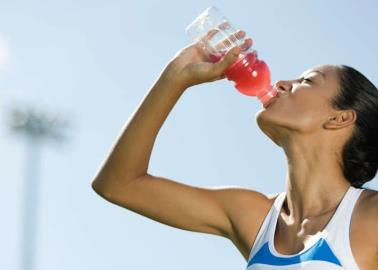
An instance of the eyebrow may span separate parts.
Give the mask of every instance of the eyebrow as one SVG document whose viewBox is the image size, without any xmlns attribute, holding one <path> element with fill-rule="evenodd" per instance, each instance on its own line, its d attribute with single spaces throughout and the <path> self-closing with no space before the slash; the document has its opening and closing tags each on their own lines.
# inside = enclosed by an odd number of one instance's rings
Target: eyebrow
<svg viewBox="0 0 378 270">
<path fill-rule="evenodd" d="M 309 72 L 308 72 L 302 76 L 299 77 L 302 78 L 309 74 L 313 72 L 317 72 L 322 75 L 322 76 L 324 80 L 326 76 L 324 75 L 326 74 L 319 70 L 313 70 Z"/>
</svg>

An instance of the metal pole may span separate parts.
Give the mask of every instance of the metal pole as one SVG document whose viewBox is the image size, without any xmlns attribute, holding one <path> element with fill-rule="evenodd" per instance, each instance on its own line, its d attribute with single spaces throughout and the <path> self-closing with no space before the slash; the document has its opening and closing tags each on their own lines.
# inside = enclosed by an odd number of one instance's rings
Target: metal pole
<svg viewBox="0 0 378 270">
<path fill-rule="evenodd" d="M 25 182 L 23 186 L 22 221 L 22 226 L 21 231 L 22 235 L 20 249 L 20 270 L 34 270 L 36 266 L 37 249 L 38 219 L 38 213 L 40 181 L 41 147 L 48 142 L 61 143 L 66 139 L 64 132 L 68 123 L 49 113 L 38 111 L 32 108 L 21 106 L 19 108 L 15 108 L 10 112 L 9 123 L 9 127 L 14 134 L 21 135 L 26 142 Z"/>
<path fill-rule="evenodd" d="M 23 194 L 24 196 L 22 214 L 23 219 L 22 226 L 21 261 L 21 270 L 35 270 L 36 246 L 37 248 L 36 242 L 38 230 L 37 231 L 39 196 L 39 188 L 40 184 L 39 180 L 40 168 L 40 151 L 41 145 L 36 137 L 31 136 L 26 139 L 26 155 L 25 178 Z"/>
</svg>

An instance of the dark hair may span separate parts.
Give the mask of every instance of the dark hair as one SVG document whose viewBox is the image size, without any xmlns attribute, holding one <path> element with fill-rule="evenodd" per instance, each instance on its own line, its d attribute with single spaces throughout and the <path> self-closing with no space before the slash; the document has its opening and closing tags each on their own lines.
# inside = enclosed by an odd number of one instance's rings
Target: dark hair
<svg viewBox="0 0 378 270">
<path fill-rule="evenodd" d="M 346 110 L 351 109 L 356 112 L 356 122 L 351 136 L 342 149 L 342 166 L 344 177 L 350 182 L 352 186 L 360 188 L 365 183 L 373 179 L 377 172 L 378 166 L 378 89 L 362 73 L 351 67 L 344 65 L 338 65 L 339 71 L 339 90 L 337 95 L 332 99 L 331 103 L 334 108 L 338 110 Z"/>
</svg>

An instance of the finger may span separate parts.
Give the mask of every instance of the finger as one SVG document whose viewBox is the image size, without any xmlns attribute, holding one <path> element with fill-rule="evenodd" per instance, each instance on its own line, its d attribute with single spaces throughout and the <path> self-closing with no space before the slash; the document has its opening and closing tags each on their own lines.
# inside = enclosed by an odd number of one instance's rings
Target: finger
<svg viewBox="0 0 378 270">
<path fill-rule="evenodd" d="M 227 21 L 226 21 L 222 23 L 220 24 L 219 24 L 218 28 L 221 30 L 226 30 L 230 28 L 231 26 L 229 22 Z"/>
<path fill-rule="evenodd" d="M 246 38 L 243 43 L 243 44 L 240 45 L 243 51 L 247 50 L 249 48 L 253 45 L 253 41 L 252 38 Z"/>
<path fill-rule="evenodd" d="M 223 79 L 227 77 L 226 76 L 224 73 L 222 73 L 219 78 L 219 79 Z"/>
<path fill-rule="evenodd" d="M 242 30 L 239 30 L 237 31 L 226 38 L 219 42 L 214 46 L 215 50 L 223 50 L 226 48 L 230 48 L 236 44 L 238 44 L 237 40 L 243 39 L 246 33 Z"/>
<path fill-rule="evenodd" d="M 226 21 L 213 28 L 208 31 L 206 35 L 201 38 L 200 37 L 200 42 L 207 43 L 207 41 L 208 41 L 221 30 L 226 30 L 231 27 L 230 23 Z"/>
<path fill-rule="evenodd" d="M 238 45 L 240 46 L 242 51 L 245 51 L 253 45 L 253 41 L 252 38 L 246 38 L 243 43 L 244 44 Z M 218 62 L 221 58 L 225 56 L 226 52 L 226 50 L 221 50 L 220 52 L 213 54 L 212 55 L 212 62 Z"/>
<path fill-rule="evenodd" d="M 215 27 L 217 28 L 213 28 L 208 31 L 206 35 L 204 35 L 201 39 L 200 37 L 200 42 L 202 43 L 206 43 L 210 40 L 211 40 L 214 35 L 215 35 L 220 31 L 219 28 Z"/>
<path fill-rule="evenodd" d="M 235 46 L 226 53 L 222 60 L 214 64 L 214 69 L 213 69 L 216 74 L 222 74 L 227 68 L 228 67 L 237 60 L 239 55 L 242 51 L 242 48 L 239 46 Z"/>
</svg>

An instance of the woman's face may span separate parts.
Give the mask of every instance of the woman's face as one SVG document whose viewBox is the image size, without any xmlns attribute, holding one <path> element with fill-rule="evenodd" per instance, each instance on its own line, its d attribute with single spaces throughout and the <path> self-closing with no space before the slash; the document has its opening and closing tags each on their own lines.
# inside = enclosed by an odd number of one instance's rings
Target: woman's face
<svg viewBox="0 0 378 270">
<path fill-rule="evenodd" d="M 321 65 L 309 69 L 302 73 L 297 79 L 291 80 L 281 80 L 275 83 L 275 86 L 282 91 L 268 107 L 257 112 L 256 117 L 257 122 L 262 131 L 268 135 L 276 144 L 281 145 L 280 140 L 280 136 L 288 135 L 293 132 L 298 132 L 302 134 L 315 134 L 321 131 L 323 124 L 328 120 L 330 115 L 335 110 L 331 108 L 330 100 L 337 94 L 339 85 L 338 76 L 338 67 L 330 65 Z"/>
</svg>

